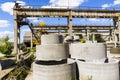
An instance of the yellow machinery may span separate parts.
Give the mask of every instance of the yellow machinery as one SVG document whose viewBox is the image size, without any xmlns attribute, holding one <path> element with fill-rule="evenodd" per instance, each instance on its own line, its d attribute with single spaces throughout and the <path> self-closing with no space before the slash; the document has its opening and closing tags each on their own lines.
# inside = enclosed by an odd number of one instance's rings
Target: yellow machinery
<svg viewBox="0 0 120 80">
<path fill-rule="evenodd" d="M 47 33 L 47 31 L 45 30 L 40 29 L 38 30 L 37 30 L 36 34 L 38 38 L 41 38 L 41 35 Z M 32 41 L 33 45 L 40 45 L 41 43 L 42 42 L 34 39 Z M 42 27 L 44 27 L 46 24 L 44 22 L 40 22 L 39 26 Z"/>
</svg>

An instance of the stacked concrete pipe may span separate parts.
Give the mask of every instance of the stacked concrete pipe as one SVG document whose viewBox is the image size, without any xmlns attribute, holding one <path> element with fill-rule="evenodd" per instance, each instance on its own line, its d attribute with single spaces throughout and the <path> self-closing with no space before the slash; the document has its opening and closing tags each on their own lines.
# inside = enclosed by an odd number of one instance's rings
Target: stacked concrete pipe
<svg viewBox="0 0 120 80">
<path fill-rule="evenodd" d="M 76 80 L 76 66 L 74 61 L 66 58 L 68 58 L 67 50 L 64 44 L 62 44 L 62 37 L 59 35 L 53 34 L 49 34 L 51 35 L 42 35 L 41 38 L 41 45 L 38 45 L 36 48 L 36 60 L 33 64 L 33 80 Z"/>
<path fill-rule="evenodd" d="M 70 45 L 70 52 L 71 58 L 75 59 L 76 60 L 79 74 L 79 80 L 119 80 L 119 65 L 118 67 L 119 61 L 115 60 L 109 60 L 107 57 L 107 52 L 106 45 L 103 43 L 81 43 L 83 44 L 78 43 L 74 43 Z"/>
<path fill-rule="evenodd" d="M 84 60 L 87 61 L 92 61 L 97 60 L 100 61 L 98 60 L 104 61 L 107 57 L 107 52 L 106 45 L 102 43 L 74 43 L 70 45 L 70 52 L 71 58 Z"/>
</svg>

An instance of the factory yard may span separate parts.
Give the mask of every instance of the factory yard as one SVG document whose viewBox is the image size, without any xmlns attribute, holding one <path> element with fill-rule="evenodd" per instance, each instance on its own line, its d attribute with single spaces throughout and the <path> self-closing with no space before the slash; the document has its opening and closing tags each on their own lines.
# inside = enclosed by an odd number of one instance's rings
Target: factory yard
<svg viewBox="0 0 120 80">
<path fill-rule="evenodd" d="M 68 1 L 68 7 L 63 9 L 63 6 L 59 7 L 54 7 L 48 8 L 29 6 L 24 3 L 19 3 L 19 1 L 14 1 L 14 7 L 12 7 L 13 13 L 11 13 L 13 18 L 14 34 L 14 41 L 10 43 L 10 37 L 8 36 L 0 38 L 0 80 L 120 80 L 120 9 L 108 9 L 104 8 L 100 9 L 100 8 L 95 9 L 85 8 L 71 8 L 69 5 L 69 0 Z M 52 1 L 57 2 L 57 0 L 50 0 L 50 5 L 53 5 Z M 111 4 L 107 7 L 115 5 L 116 4 Z M 106 25 L 106 22 L 110 23 L 110 25 Z M 0 3 L 0 10 L 2 5 Z M 51 7 L 48 4 L 47 7 Z M 28 32 L 25 30 L 29 29 Z M 56 5 L 58 4 L 53 4 Z"/>
</svg>

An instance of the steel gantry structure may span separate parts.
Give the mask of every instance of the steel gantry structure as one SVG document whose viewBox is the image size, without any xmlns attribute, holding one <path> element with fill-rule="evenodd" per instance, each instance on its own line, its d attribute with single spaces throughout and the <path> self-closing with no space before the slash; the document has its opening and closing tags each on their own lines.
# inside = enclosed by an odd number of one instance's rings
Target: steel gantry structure
<svg viewBox="0 0 120 80">
<path fill-rule="evenodd" d="M 114 26 L 112 26 L 112 27 L 117 28 L 118 28 L 119 32 L 119 35 L 120 33 L 120 10 L 108 10 L 100 9 L 102 10 L 93 9 L 95 10 L 89 9 L 91 10 L 87 9 L 71 9 L 63 8 L 65 9 L 61 8 L 24 8 L 15 6 L 13 9 L 14 15 L 14 53 L 19 53 L 19 45 L 18 45 L 20 42 L 20 27 L 24 25 L 29 25 L 31 29 L 32 30 L 36 28 L 36 29 L 40 28 L 43 29 L 40 27 L 32 27 L 32 24 L 28 24 L 27 22 L 23 21 L 24 18 L 31 17 L 49 17 L 47 18 L 54 17 L 63 17 L 67 18 L 68 24 L 67 26 L 50 26 L 52 27 L 48 26 L 44 27 L 44 29 L 49 29 L 47 30 L 54 29 L 58 29 L 56 30 L 62 29 L 60 30 L 64 29 L 69 31 L 67 32 L 71 35 L 73 34 L 72 31 L 74 29 L 88 29 L 86 28 L 91 29 L 93 28 L 98 29 L 113 29 L 111 28 L 111 26 L 98 27 L 95 28 L 94 26 L 84 26 L 86 27 L 80 26 L 82 27 L 78 26 L 73 26 L 72 23 L 72 18 L 112 18 L 113 20 Z M 119 43 L 120 41 L 120 35 L 119 36 Z"/>
</svg>

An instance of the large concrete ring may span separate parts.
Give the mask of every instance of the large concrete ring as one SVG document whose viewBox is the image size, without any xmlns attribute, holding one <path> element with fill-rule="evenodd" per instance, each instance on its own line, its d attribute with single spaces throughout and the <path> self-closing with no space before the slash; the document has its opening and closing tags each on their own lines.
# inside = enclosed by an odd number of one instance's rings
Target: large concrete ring
<svg viewBox="0 0 120 80">
<path fill-rule="evenodd" d="M 79 80 L 119 80 L 119 61 L 117 60 L 109 60 L 109 62 L 107 63 L 94 63 L 78 61 L 77 62 L 79 70 Z"/>
<path fill-rule="evenodd" d="M 38 60 L 42 60 L 46 61 L 51 60 L 58 60 L 67 59 L 69 54 L 66 52 L 68 52 L 65 45 L 63 44 L 51 44 L 49 45 L 37 45 L 36 48 L 36 56 L 37 54 L 36 59 Z"/>
<path fill-rule="evenodd" d="M 33 65 L 33 80 L 76 80 L 76 66 L 75 62 L 73 62 L 69 63 L 69 62 L 66 64 L 52 65 L 47 65 L 37 64 L 37 62 L 34 62 Z"/>
<path fill-rule="evenodd" d="M 63 36 L 61 35 L 54 34 L 50 34 L 48 35 L 42 35 L 41 38 L 41 42 L 42 46 L 44 44 L 58 44 L 63 42 Z"/>
<path fill-rule="evenodd" d="M 74 43 L 70 45 L 70 50 L 71 58 L 80 59 L 87 60 L 85 61 L 89 60 L 87 61 L 92 60 L 90 61 L 95 60 L 102 60 L 103 58 L 103 62 L 107 57 L 107 52 L 106 45 L 102 43 L 78 43 L 74 44 Z"/>
</svg>

